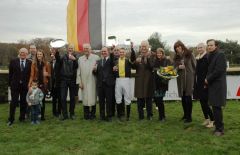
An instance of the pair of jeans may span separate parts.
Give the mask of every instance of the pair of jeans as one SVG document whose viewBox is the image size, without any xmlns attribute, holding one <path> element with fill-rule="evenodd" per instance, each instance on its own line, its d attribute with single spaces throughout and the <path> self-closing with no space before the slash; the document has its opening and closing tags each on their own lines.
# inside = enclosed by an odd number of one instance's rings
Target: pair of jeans
<svg viewBox="0 0 240 155">
<path fill-rule="evenodd" d="M 35 105 L 31 105 L 31 121 L 34 122 L 39 121 L 39 118 L 41 106 L 42 105 L 39 104 Z"/>
</svg>

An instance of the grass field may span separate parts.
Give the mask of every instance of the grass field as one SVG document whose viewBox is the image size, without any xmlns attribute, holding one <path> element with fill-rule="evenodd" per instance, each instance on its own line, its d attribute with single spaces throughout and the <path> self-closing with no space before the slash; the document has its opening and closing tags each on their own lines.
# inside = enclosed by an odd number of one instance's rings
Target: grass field
<svg viewBox="0 0 240 155">
<path fill-rule="evenodd" d="M 240 101 L 228 101 L 227 107 L 224 110 L 225 135 L 221 137 L 216 137 L 211 134 L 213 129 L 208 129 L 202 126 L 203 116 L 198 102 L 194 102 L 193 113 L 193 123 L 186 125 L 179 121 L 182 115 L 182 110 L 181 105 L 177 102 L 166 103 L 166 112 L 167 122 L 161 123 L 157 120 L 158 116 L 154 107 L 154 119 L 151 121 L 138 121 L 136 104 L 132 105 L 132 114 L 129 122 L 121 122 L 114 118 L 112 122 L 102 122 L 98 120 L 98 114 L 96 120 L 90 121 L 83 120 L 82 115 L 82 105 L 77 105 L 75 111 L 77 116 L 76 120 L 60 121 L 52 116 L 51 111 L 51 105 L 47 104 L 46 120 L 39 125 L 31 125 L 30 122 L 20 123 L 17 120 L 12 127 L 7 127 L 6 122 L 8 115 L 8 104 L 0 104 L 0 155 L 17 154 L 47 154 L 51 155 L 60 154 L 98 154 L 102 155 L 109 154 L 158 154 L 169 155 L 173 154 L 210 155 L 214 154 L 218 155 L 225 154 L 240 154 Z M 19 111 L 17 108 L 16 121 L 18 117 Z"/>
</svg>

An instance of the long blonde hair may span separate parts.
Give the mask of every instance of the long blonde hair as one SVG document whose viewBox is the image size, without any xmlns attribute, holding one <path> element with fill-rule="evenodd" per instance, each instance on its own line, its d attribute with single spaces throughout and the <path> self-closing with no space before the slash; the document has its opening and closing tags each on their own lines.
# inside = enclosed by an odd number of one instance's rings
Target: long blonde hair
<svg viewBox="0 0 240 155">
<path fill-rule="evenodd" d="M 44 52 L 42 49 L 38 49 L 40 50 L 37 50 L 36 54 L 33 60 L 33 63 L 37 64 L 39 61 L 37 57 L 37 53 L 40 52 L 43 54 L 42 63 L 45 65 L 47 63 Z"/>
</svg>

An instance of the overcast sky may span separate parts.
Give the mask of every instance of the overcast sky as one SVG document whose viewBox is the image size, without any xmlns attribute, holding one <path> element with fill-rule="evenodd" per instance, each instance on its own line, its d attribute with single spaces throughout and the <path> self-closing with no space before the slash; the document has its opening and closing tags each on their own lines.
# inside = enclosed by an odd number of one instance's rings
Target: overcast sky
<svg viewBox="0 0 240 155">
<path fill-rule="evenodd" d="M 158 32 L 162 34 L 162 40 L 167 42 L 168 46 L 172 46 L 175 41 L 179 39 L 183 41 L 185 44 L 193 46 L 200 42 L 205 42 L 206 39 L 213 38 L 222 40 L 226 40 L 226 38 L 240 41 L 240 0 L 158 0 L 107 0 L 107 35 L 116 35 L 121 43 L 124 39 L 129 38 L 138 44 L 141 40 L 145 40 L 154 32 Z M 16 42 L 21 39 L 29 40 L 38 37 L 45 37 L 62 38 L 66 40 L 66 11 L 68 0 L 1 0 L 0 5 L 0 42 Z"/>
</svg>

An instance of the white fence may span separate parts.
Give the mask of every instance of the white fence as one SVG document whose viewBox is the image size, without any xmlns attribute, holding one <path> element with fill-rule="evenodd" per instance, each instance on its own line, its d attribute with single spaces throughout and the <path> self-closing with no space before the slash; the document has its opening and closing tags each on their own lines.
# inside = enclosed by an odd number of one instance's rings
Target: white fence
<svg viewBox="0 0 240 155">
<path fill-rule="evenodd" d="M 227 75 L 227 99 L 240 99 L 240 96 L 237 96 L 238 89 L 240 89 L 240 75 Z M 180 100 L 179 96 L 178 98 L 178 93 L 176 79 L 171 79 L 169 83 L 169 89 L 166 93 L 166 97 L 165 95 L 164 100 Z M 131 78 L 131 86 L 132 92 L 131 90 L 131 95 L 133 99 L 133 100 L 137 100 L 134 97 L 134 78 Z M 9 101 L 11 100 L 10 91 L 9 89 L 8 97 Z M 81 100 L 81 90 L 79 90 L 79 100 Z M 69 97 L 68 95 L 68 99 L 69 101 Z"/>
</svg>

